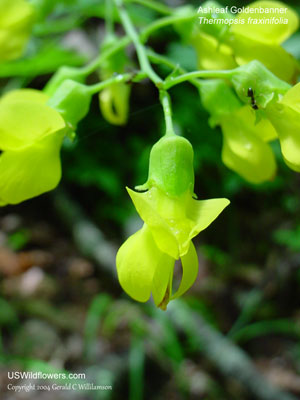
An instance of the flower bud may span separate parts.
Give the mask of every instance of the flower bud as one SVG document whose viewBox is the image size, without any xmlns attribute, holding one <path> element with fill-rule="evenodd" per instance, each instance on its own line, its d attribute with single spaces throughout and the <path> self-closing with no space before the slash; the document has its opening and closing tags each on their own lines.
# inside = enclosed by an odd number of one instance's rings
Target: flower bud
<svg viewBox="0 0 300 400">
<path fill-rule="evenodd" d="M 179 196 L 187 192 L 193 193 L 194 185 L 193 152 L 192 146 L 186 138 L 175 136 L 166 136 L 162 138 L 153 146 L 150 154 L 149 171 L 148 179 L 144 187 L 149 189 L 154 186 L 160 189 L 168 195 L 171 196 Z"/>
<path fill-rule="evenodd" d="M 48 102 L 48 105 L 55 109 L 62 115 L 66 122 L 72 125 L 73 128 L 75 128 L 77 124 L 88 112 L 91 99 L 91 95 L 88 91 L 86 86 L 84 85 L 69 79 L 68 79 L 63 82 L 55 92 Z"/>
</svg>

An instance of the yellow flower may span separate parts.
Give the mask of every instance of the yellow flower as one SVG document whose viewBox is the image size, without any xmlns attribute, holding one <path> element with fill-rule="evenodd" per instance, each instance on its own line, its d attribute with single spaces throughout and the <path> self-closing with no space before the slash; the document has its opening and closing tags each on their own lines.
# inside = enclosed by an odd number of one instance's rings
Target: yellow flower
<svg viewBox="0 0 300 400">
<path fill-rule="evenodd" d="M 30 89 L 23 89 L 10 92 L 0 99 L 0 205 L 16 204 L 51 190 L 58 185 L 61 175 L 61 167 L 59 154 L 66 124 L 64 120 L 58 112 L 46 105 L 49 97 L 39 91 Z"/>
<path fill-rule="evenodd" d="M 141 188 L 148 189 L 144 194 L 127 189 L 137 211 L 144 222 L 143 228 L 130 237 L 120 248 L 116 260 L 118 274 L 121 286 L 134 299 L 142 302 L 147 301 L 152 293 L 155 304 L 164 310 L 170 300 L 179 296 L 189 289 L 197 277 L 198 265 L 197 255 L 191 240 L 200 232 L 210 225 L 213 221 L 230 202 L 226 199 L 215 199 L 198 201 L 193 198 L 194 175 L 193 170 L 193 148 L 185 138 L 174 136 L 166 136 L 153 146 L 150 156 L 149 177 L 147 183 Z M 177 292 L 172 295 L 172 282 L 174 262 L 181 258 L 183 274 L 181 283 Z"/>
<path fill-rule="evenodd" d="M 34 10 L 31 4 L 24 0 L 0 0 L 0 61 L 5 61 L 15 59 L 21 56 L 30 34 L 34 16 Z"/>
<path fill-rule="evenodd" d="M 299 23 L 298 15 L 290 8 L 278 1 L 257 1 L 248 5 L 249 8 L 259 10 L 250 14 L 245 12 L 240 13 L 234 18 L 238 22 L 244 21 L 244 23 L 232 23 L 231 26 L 222 24 L 222 31 L 219 24 L 207 25 L 200 25 L 200 29 L 194 36 L 192 41 L 196 48 L 198 56 L 198 65 L 199 69 L 231 69 L 237 66 L 246 64 L 251 61 L 256 59 L 262 63 L 272 72 L 280 78 L 288 82 L 295 82 L 296 78 L 299 73 L 299 65 L 297 61 L 281 47 L 282 42 L 292 35 L 298 29 Z M 266 23 L 267 19 L 271 20 L 281 18 L 287 19 L 288 23 Z M 286 13 L 282 14 L 278 12 L 271 13 L 270 8 L 281 9 L 287 9 Z M 215 14 L 209 18 L 224 18 L 223 15 L 216 16 Z M 260 11 L 265 9 L 265 13 Z"/>
</svg>

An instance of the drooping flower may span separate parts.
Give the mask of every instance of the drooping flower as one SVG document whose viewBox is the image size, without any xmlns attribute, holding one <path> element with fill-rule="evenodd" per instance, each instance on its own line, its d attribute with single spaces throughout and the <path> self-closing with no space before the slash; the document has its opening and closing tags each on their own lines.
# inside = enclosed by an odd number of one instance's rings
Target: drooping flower
<svg viewBox="0 0 300 400">
<path fill-rule="evenodd" d="M 0 61 L 12 60 L 20 57 L 28 40 L 33 22 L 34 18 L 34 10 L 31 4 L 25 0 L 0 0 Z"/>
<path fill-rule="evenodd" d="M 274 155 L 268 142 L 278 137 L 276 131 L 266 117 L 258 120 L 254 110 L 248 105 L 242 105 L 230 87 L 222 80 L 209 80 L 201 83 L 200 93 L 204 107 L 211 113 L 210 122 L 212 126 L 220 125 L 223 135 L 222 160 L 225 165 L 248 181 L 256 184 L 271 180 L 276 175 L 276 164 Z"/>
<path fill-rule="evenodd" d="M 237 66 L 246 64 L 254 59 L 258 60 L 262 63 L 279 78 L 289 82 L 295 82 L 296 78 L 300 71 L 299 64 L 280 44 L 297 31 L 299 24 L 299 18 L 297 14 L 285 4 L 278 1 L 257 1 L 248 5 L 246 10 L 236 15 L 229 14 L 229 15 L 214 13 L 200 15 L 211 19 L 224 19 L 231 20 L 232 23 L 222 24 L 199 24 L 198 28 L 192 37 L 192 42 L 196 49 L 198 57 L 198 69 L 231 69 Z M 203 9 L 207 6 L 217 8 L 222 8 L 218 3 L 210 1 L 201 5 Z M 287 23 L 273 23 L 271 19 L 280 19 L 287 19 Z M 286 13 L 282 14 L 277 10 L 286 8 Z M 250 13 L 246 13 L 248 8 L 254 11 Z M 275 9 L 275 12 L 270 12 L 270 9 Z"/>
<path fill-rule="evenodd" d="M 192 146 L 186 139 L 176 136 L 165 136 L 153 146 L 150 156 L 149 175 L 146 184 L 138 188 L 147 192 L 137 192 L 127 189 L 137 211 L 144 222 L 144 226 L 124 243 L 118 251 L 116 263 L 120 283 L 124 290 L 134 299 L 142 302 L 147 301 L 152 293 L 155 304 L 165 310 L 169 301 L 183 294 L 194 282 L 197 276 L 198 266 L 198 258 L 192 240 L 198 233 L 207 228 L 230 202 L 226 199 L 196 200 L 193 196 L 194 185 L 193 154 Z M 182 280 L 177 292 L 172 295 L 172 283 L 174 264 L 177 259 L 181 259 L 182 267 Z"/>
<path fill-rule="evenodd" d="M 59 113 L 47 105 L 48 96 L 38 90 L 28 89 L 20 89 L 4 95 L 0 100 L 0 205 L 16 204 L 51 190 L 57 186 L 61 176 L 61 166 L 59 154 L 66 127 L 66 123 Z"/>
</svg>

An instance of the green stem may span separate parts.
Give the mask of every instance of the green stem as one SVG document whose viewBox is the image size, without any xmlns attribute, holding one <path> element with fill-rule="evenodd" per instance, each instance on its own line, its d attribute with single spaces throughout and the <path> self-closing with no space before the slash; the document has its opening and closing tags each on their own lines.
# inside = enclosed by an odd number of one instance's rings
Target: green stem
<svg viewBox="0 0 300 400">
<path fill-rule="evenodd" d="M 114 31 L 113 11 L 113 2 L 110 0 L 105 0 L 105 23 L 106 31 L 108 35 L 113 35 Z"/>
<path fill-rule="evenodd" d="M 176 23 L 185 22 L 189 21 L 193 19 L 196 19 L 197 15 L 197 14 L 193 13 L 192 14 L 184 15 L 175 15 L 164 17 L 152 23 L 141 32 L 140 37 L 141 42 L 145 43 L 145 42 L 151 34 L 157 30 L 162 28 Z"/>
<path fill-rule="evenodd" d="M 124 0 L 128 3 L 134 3 L 139 4 L 165 15 L 171 15 L 173 12 L 173 10 L 165 5 L 160 3 L 156 1 L 150 0 Z"/>
<path fill-rule="evenodd" d="M 136 31 L 134 26 L 127 12 L 124 7 L 122 0 L 114 0 L 118 8 L 119 14 L 123 25 L 126 32 L 133 42 L 136 49 L 137 54 L 142 71 L 146 73 L 150 80 L 157 86 L 163 82 L 162 80 L 156 73 L 153 69 L 148 59 L 146 51 L 140 40 L 139 36 Z"/>
<path fill-rule="evenodd" d="M 168 58 L 155 52 L 151 49 L 147 49 L 147 53 L 148 57 L 153 63 L 158 64 L 163 64 L 170 68 L 172 70 L 176 70 L 181 74 L 186 74 L 187 72 L 186 70 Z M 194 78 L 189 80 L 190 84 L 191 83 L 198 89 L 200 88 L 202 83 L 201 80 L 197 79 L 198 78 Z"/>
<path fill-rule="evenodd" d="M 171 102 L 170 97 L 167 91 L 163 90 L 160 90 L 160 101 L 162 105 L 164 113 L 164 115 L 166 126 L 166 131 L 165 136 L 175 135 L 174 126 L 173 128 L 172 111 Z"/>
<path fill-rule="evenodd" d="M 137 73 L 131 73 L 119 74 L 115 75 L 108 79 L 100 82 L 96 84 L 88 86 L 86 86 L 87 90 L 87 92 L 91 94 L 92 95 L 106 88 L 115 83 L 127 82 L 132 81 L 137 82 L 147 77 L 147 74 L 143 72 L 139 72 Z"/>
<path fill-rule="evenodd" d="M 100 67 L 101 64 L 107 59 L 126 47 L 131 43 L 132 39 L 128 36 L 124 36 L 113 45 L 88 64 L 82 67 L 78 68 L 78 74 L 82 75 L 82 77 L 88 76 L 90 74 Z M 142 38 L 142 42 L 145 42 L 153 32 L 165 26 L 172 24 L 176 22 L 182 22 L 187 20 L 187 16 L 181 16 L 176 16 L 170 17 L 160 19 L 152 23 L 141 31 L 140 36 Z"/>
<path fill-rule="evenodd" d="M 189 81 L 195 78 L 229 78 L 233 75 L 234 71 L 235 70 L 221 70 L 219 71 L 196 71 L 183 74 L 177 77 L 172 77 L 167 81 L 166 81 L 163 86 L 166 90 L 176 85 L 186 81 Z"/>
</svg>

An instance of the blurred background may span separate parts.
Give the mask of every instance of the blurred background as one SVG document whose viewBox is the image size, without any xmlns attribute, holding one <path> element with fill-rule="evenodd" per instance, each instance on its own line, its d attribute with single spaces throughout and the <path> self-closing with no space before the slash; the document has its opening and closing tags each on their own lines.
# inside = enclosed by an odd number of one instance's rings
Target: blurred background
<svg viewBox="0 0 300 400">
<path fill-rule="evenodd" d="M 187 83 L 179 85 L 170 91 L 176 128 L 192 143 L 195 152 L 196 192 L 200 199 L 227 197 L 232 203 L 210 227 L 196 238 L 195 243 L 199 258 L 199 273 L 196 283 L 180 301 L 174 301 L 166 312 L 155 309 L 154 303 L 139 304 L 131 300 L 120 288 L 115 274 L 115 254 L 122 242 L 140 227 L 141 223 L 125 189 L 146 182 L 150 148 L 163 133 L 164 125 L 162 111 L 155 88 L 147 80 L 132 86 L 129 121 L 125 127 L 116 127 L 105 121 L 100 113 L 97 96 L 93 100 L 89 114 L 79 125 L 75 142 L 66 141 L 62 151 L 63 178 L 57 190 L 16 206 L 8 206 L 0 209 L 0 398 L 6 400 L 31 399 L 111 399 L 150 400 L 171 399 L 239 400 L 300 398 L 300 176 L 287 168 L 282 160 L 279 146 L 273 145 L 278 163 L 278 173 L 274 181 L 259 186 L 251 185 L 225 167 L 220 158 L 222 142 L 221 130 L 209 128 L 207 114 L 202 107 L 197 89 Z M 80 66 L 97 55 L 104 33 L 104 2 L 91 0 L 40 1 L 40 15 L 24 56 L 0 66 L 1 88 L 5 90 L 27 86 L 41 90 L 54 72 L 62 65 Z M 112 390 L 12 392 L 7 390 L 7 384 L 67 384 L 68 380 L 62 382 L 24 379 L 8 380 L 8 371 L 28 371 L 86 373 L 86 379 L 81 382 L 112 386 Z M 165 54 L 188 70 L 196 70 L 196 55 L 193 48 L 183 43 L 172 27 L 167 27 L 150 36 L 149 44 L 156 52 Z M 161 16 L 157 13 L 138 4 L 129 4 L 128 9 L 135 24 L 139 29 Z M 300 60 L 300 32 L 283 44 L 287 50 Z M 191 5 L 199 7 L 200 1 L 166 1 L 170 6 Z M 272 397 L 273 385 L 295 397 Z M 263 396 L 264 378 L 270 383 L 269 392 Z M 227 1 L 225 5 L 246 5 L 250 2 Z M 175 268 L 175 283 L 180 280 L 181 268 Z M 128 55 L 136 62 L 133 47 L 128 46 Z M 168 70 L 156 67 L 161 76 L 165 76 Z M 95 73 L 89 78 L 91 83 L 98 81 Z M 122 28 L 117 24 L 117 34 L 123 34 Z M 300 14 L 299 2 L 293 4 Z"/>
</svg>

